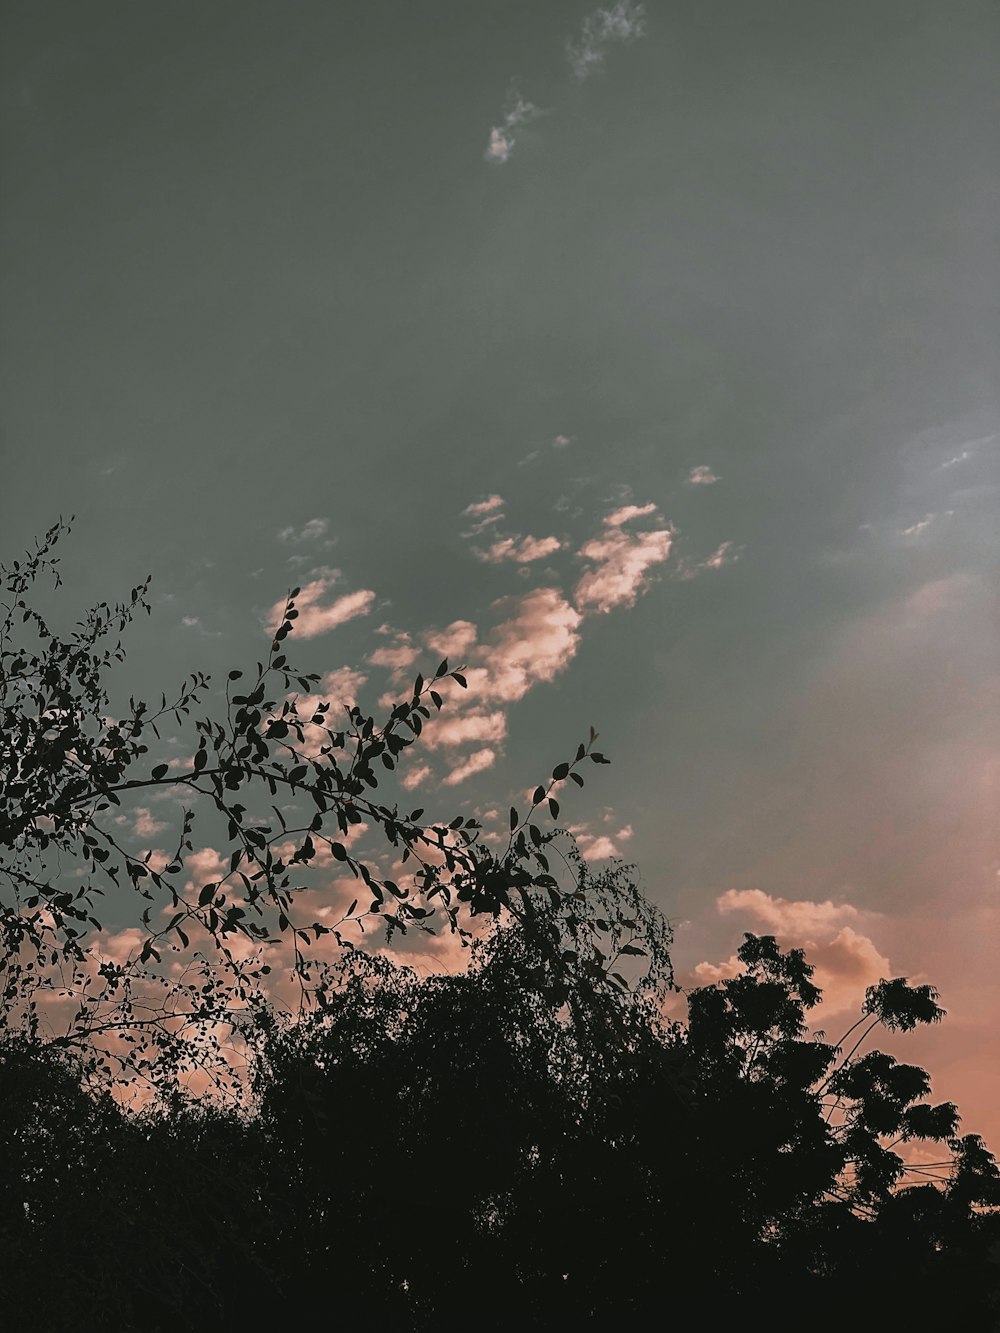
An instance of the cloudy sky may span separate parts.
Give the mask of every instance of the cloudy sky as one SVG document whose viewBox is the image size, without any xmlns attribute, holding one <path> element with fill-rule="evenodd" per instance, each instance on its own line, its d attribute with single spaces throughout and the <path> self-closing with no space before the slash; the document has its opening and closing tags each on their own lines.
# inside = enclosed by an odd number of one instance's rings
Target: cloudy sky
<svg viewBox="0 0 1000 1333">
<path fill-rule="evenodd" d="M 296 659 L 336 696 L 376 705 L 444 653 L 469 665 L 470 696 L 441 720 L 403 779 L 430 809 L 506 809 L 595 727 L 612 762 L 563 804 L 588 856 L 625 855 L 677 927 L 675 961 L 688 984 L 724 974 L 745 929 L 810 947 L 829 995 L 831 1037 L 871 980 L 898 973 L 939 985 L 949 1020 L 901 1048 L 933 1070 L 936 1094 L 959 1099 L 968 1127 L 1000 1141 L 998 757 L 1000 428 L 997 247 L 1000 14 L 993 0 L 620 0 L 596 11 L 575 0 L 212 0 L 10 1 L 2 16 L 2 275 L 0 279 L 3 558 L 64 513 L 78 516 L 67 558 L 68 605 L 116 595 L 151 571 L 156 614 L 133 634 L 129 685 L 139 692 L 257 659 L 274 605 L 292 583 L 303 585 Z"/>
</svg>

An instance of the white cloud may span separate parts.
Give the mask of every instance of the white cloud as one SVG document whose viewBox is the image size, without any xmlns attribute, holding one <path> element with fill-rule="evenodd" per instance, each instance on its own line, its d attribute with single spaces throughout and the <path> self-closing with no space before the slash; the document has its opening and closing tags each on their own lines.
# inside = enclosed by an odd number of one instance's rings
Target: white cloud
<svg viewBox="0 0 1000 1333">
<path fill-rule="evenodd" d="M 294 526 L 288 526 L 279 530 L 278 535 L 279 540 L 286 543 L 315 543 L 321 541 L 327 534 L 329 522 L 326 518 L 317 517 L 307 521 L 302 528 L 297 530 Z"/>
<path fill-rule="evenodd" d="M 645 7 L 634 0 L 615 0 L 615 4 L 599 8 L 585 18 L 579 39 L 567 43 L 567 55 L 576 77 L 582 81 L 604 67 L 607 50 L 614 42 L 628 43 L 641 37 L 645 30 Z"/>
<path fill-rule="evenodd" d="M 721 478 L 715 474 L 709 466 L 700 465 L 691 469 L 686 480 L 688 485 L 709 485 L 717 483 Z"/>
<path fill-rule="evenodd" d="M 936 519 L 937 515 L 933 513 L 927 513 L 922 518 L 906 528 L 901 529 L 899 535 L 912 538 L 920 535 L 929 528 Z"/>
</svg>

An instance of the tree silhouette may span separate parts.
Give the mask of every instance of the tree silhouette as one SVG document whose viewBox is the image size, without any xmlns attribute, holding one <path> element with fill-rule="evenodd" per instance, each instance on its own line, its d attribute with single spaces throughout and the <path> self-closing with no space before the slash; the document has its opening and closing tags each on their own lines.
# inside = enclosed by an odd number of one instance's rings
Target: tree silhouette
<svg viewBox="0 0 1000 1333">
<path fill-rule="evenodd" d="M 671 928 L 622 864 L 594 874 L 569 837 L 531 822 L 539 808 L 558 820 L 557 787 L 593 752 L 593 738 L 534 792 L 528 817 L 512 808 L 506 848 L 490 851 L 468 819 L 430 824 L 375 800 L 376 774 L 418 737 L 448 663 L 378 725 L 352 707 L 341 730 L 301 701 L 314 679 L 287 674 L 282 651 L 295 600 L 246 694 L 226 694 L 220 721 L 195 716 L 196 754 L 190 765 L 166 769 L 146 747 L 167 711 L 182 724 L 209 694 L 202 676 L 154 713 L 136 701 L 116 721 L 103 674 L 122 654 L 107 642 L 145 603 L 141 588 L 122 606 L 93 610 L 67 638 L 55 636 L 24 594 L 52 561 L 59 525 L 25 562 L 4 572 L 9 599 L 0 641 L 3 684 L 4 1006 L 0 1038 L 0 1281 L 6 1311 L 17 1326 L 139 1333 L 264 1326 L 313 1311 L 382 1330 L 602 1327 L 687 1313 L 713 1326 L 753 1317 L 783 1327 L 878 1329 L 932 1318 L 963 1329 L 1000 1327 L 1000 1173 L 976 1135 L 959 1136 L 956 1107 L 930 1102 L 928 1074 L 867 1045 L 878 1030 L 900 1034 L 944 1017 L 935 990 L 892 977 L 868 989 L 860 1019 L 834 1044 L 809 1030 L 822 999 L 804 952 L 747 934 L 737 976 L 688 992 L 684 1018 L 670 961 Z M 443 922 L 470 940 L 469 918 L 484 917 L 464 973 L 422 977 L 385 952 L 365 952 L 330 928 L 341 947 L 320 964 L 309 953 L 319 936 L 297 916 L 299 885 L 320 844 L 372 894 L 359 915 L 389 922 L 388 934 Z M 124 846 L 114 814 L 132 793 L 173 788 L 228 824 L 231 873 L 192 890 L 182 887 L 194 811 L 185 813 L 175 859 L 159 870 Z M 144 922 L 134 960 L 102 962 L 95 902 L 107 885 L 142 899 Z M 195 1097 L 185 1075 L 220 1052 L 219 1027 L 239 1030 L 248 1062 L 242 1098 Z M 346 832 L 360 813 L 418 865 L 416 885 L 394 885 L 350 850 Z M 232 946 L 290 939 L 302 1003 L 289 1013 L 268 999 L 263 955 Z M 260 793 L 308 798 L 309 820 L 290 819 L 272 802 L 274 825 L 247 814 Z M 206 942 L 195 981 L 170 977 L 168 948 L 186 954 L 196 927 Z M 144 1109 L 124 1109 L 121 1088 L 142 1075 L 158 1094 Z M 934 1165 L 909 1164 L 901 1145 L 938 1144 Z M 51 1004 L 61 988 L 73 1012 L 56 1032 Z M 31 651 L 12 644 L 17 617 L 38 639 Z M 321 727 L 326 743 L 306 746 L 310 726 Z"/>
<path fill-rule="evenodd" d="M 927 1076 L 884 1055 L 809 1037 L 804 1019 L 821 1001 L 802 953 L 781 951 L 771 937 L 746 937 L 741 976 L 689 993 L 687 1021 L 668 1021 L 662 1007 L 671 990 L 668 927 L 622 866 L 596 877 L 569 850 L 580 897 L 541 897 L 525 919 L 502 918 L 474 950 L 466 974 L 422 977 L 386 957 L 347 952 L 315 1008 L 298 1016 L 261 1009 L 253 1109 L 222 1108 L 178 1094 L 172 1105 L 128 1116 L 106 1098 L 83 1092 L 70 1054 L 17 1038 L 3 1063 L 5 1124 L 15 1149 L 4 1153 L 4 1290 L 45 1328 L 89 1327 L 152 1330 L 258 1326 L 296 1310 L 329 1308 L 373 1328 L 509 1327 L 555 1328 L 663 1316 L 670 1305 L 703 1306 L 711 1320 L 743 1318 L 763 1305 L 781 1326 L 803 1317 L 820 1329 L 842 1326 L 846 1299 L 858 1329 L 934 1315 L 959 1328 L 997 1325 L 1000 1189 L 995 1161 L 974 1136 L 956 1137 L 954 1108 L 923 1103 Z M 941 1016 L 931 993 L 896 978 L 869 990 L 862 1025 L 909 1026 Z M 649 960 L 622 988 L 596 984 L 585 959 L 618 933 Z M 943 1143 L 941 1180 L 910 1186 L 905 1162 L 884 1145 L 900 1136 Z M 52 1255 L 64 1255 L 72 1286 L 52 1289 L 42 1279 Z M 567 973 L 553 964 L 553 938 L 576 956 Z"/>
<path fill-rule="evenodd" d="M 311 694 L 320 677 L 295 673 L 283 650 L 298 613 L 293 588 L 267 654 L 245 685 L 240 670 L 231 670 L 213 713 L 210 678 L 194 672 L 170 702 L 164 693 L 156 709 L 131 696 L 126 707 L 113 708 L 108 676 L 125 659 L 121 636 L 147 601 L 148 578 L 124 602 L 91 608 L 68 635 L 58 634 L 28 598 L 43 574 L 60 583 L 56 546 L 69 527 L 60 520 L 23 560 L 0 568 L 6 598 L 0 628 L 0 965 L 3 969 L 0 1015 L 36 1035 L 42 1011 L 51 1023 L 53 998 L 73 1003 L 73 1014 L 56 1040 L 89 1052 L 103 1074 L 114 1066 L 124 1082 L 173 1086 L 179 1073 L 198 1065 L 232 1088 L 229 1065 L 217 1055 L 220 1024 L 242 1041 L 247 1035 L 246 1011 L 270 970 L 266 946 L 286 941 L 303 1008 L 311 1004 L 325 972 L 316 946 L 353 947 L 347 930 L 377 923 L 390 939 L 395 932 L 449 930 L 468 941 L 470 917 L 522 912 L 527 891 L 554 887 L 535 813 L 560 814 L 554 788 L 569 777 L 582 786 L 582 761 L 605 762 L 591 740 L 538 787 L 526 817 L 512 809 L 508 844 L 498 852 L 483 844 L 474 817 L 425 822 L 423 812 L 380 802 L 378 788 L 444 701 L 441 689 L 466 680 L 444 660 L 381 720 Z M 122 813 L 158 792 L 182 802 L 183 814 L 173 853 L 160 867 L 122 836 Z M 311 867 L 324 858 L 357 880 L 357 897 L 337 921 L 311 919 L 303 905 Z M 125 891 L 141 899 L 141 942 L 125 962 L 101 954 L 99 901 L 110 890 L 115 908 Z M 393 857 L 413 870 L 403 886 L 351 849 L 352 830 L 363 824 L 380 830 Z M 213 845 L 226 847 L 217 877 L 186 883 L 197 817 L 207 822 Z M 190 736 L 191 760 L 168 762 L 159 729 L 170 720 Z M 190 965 L 183 981 L 169 980 L 169 963 L 180 954 Z"/>
</svg>

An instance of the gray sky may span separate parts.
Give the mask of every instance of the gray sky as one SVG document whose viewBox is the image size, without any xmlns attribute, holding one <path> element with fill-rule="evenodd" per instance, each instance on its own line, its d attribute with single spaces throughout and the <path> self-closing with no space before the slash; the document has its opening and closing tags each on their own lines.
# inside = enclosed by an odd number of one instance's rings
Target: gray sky
<svg viewBox="0 0 1000 1333">
<path fill-rule="evenodd" d="M 580 3 L 204 0 L 7 0 L 0 21 L 3 192 L 0 303 L 4 558 L 64 512 L 78 515 L 67 559 L 72 605 L 117 594 L 152 571 L 157 613 L 133 635 L 130 685 L 153 692 L 198 667 L 214 671 L 258 657 L 268 610 L 292 582 L 313 587 L 316 632 L 295 651 L 305 670 L 359 672 L 371 706 L 394 682 L 372 653 L 431 667 L 441 630 L 461 620 L 481 686 L 429 754 L 423 803 L 505 808 L 595 725 L 613 762 L 563 806 L 595 856 L 608 837 L 678 924 L 676 960 L 689 981 L 725 966 L 746 928 L 814 947 L 833 1004 L 846 1005 L 886 968 L 940 985 L 948 1023 L 904 1048 L 998 1141 L 998 842 L 998 269 L 1000 12 L 991 0 L 809 0 Z"/>
</svg>

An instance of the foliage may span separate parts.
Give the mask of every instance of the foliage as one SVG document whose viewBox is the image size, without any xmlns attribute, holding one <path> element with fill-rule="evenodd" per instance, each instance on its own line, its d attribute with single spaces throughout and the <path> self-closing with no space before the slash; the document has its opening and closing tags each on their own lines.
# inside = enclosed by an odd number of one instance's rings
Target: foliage
<svg viewBox="0 0 1000 1333">
<path fill-rule="evenodd" d="M 492 851 L 469 819 L 432 822 L 375 799 L 378 783 L 444 700 L 437 686 L 461 676 L 445 662 L 379 725 L 351 706 L 338 731 L 329 708 L 305 702 L 316 679 L 291 672 L 281 648 L 294 622 L 294 593 L 266 661 L 239 695 L 228 684 L 218 720 L 206 708 L 211 683 L 197 675 L 155 712 L 136 700 L 117 718 L 104 674 L 123 657 L 116 635 L 146 603 L 144 584 L 123 605 L 98 607 L 61 638 L 25 597 L 64 530 L 58 524 L 25 562 L 3 571 L 9 601 L 0 633 L 3 1001 L 0 1030 L 0 1282 L 13 1323 L 57 1333 L 74 1328 L 140 1333 L 262 1326 L 313 1309 L 377 1329 L 594 1327 L 664 1317 L 676 1303 L 714 1325 L 759 1314 L 778 1326 L 874 1328 L 936 1318 L 953 1327 L 1000 1327 L 1000 1172 L 976 1135 L 959 1136 L 956 1107 L 931 1102 L 928 1074 L 866 1044 L 878 1028 L 897 1035 L 944 1017 L 934 988 L 886 978 L 868 990 L 859 1020 L 834 1044 L 810 1030 L 822 997 L 803 952 L 747 934 L 737 976 L 687 993 L 683 1019 L 670 959 L 671 928 L 622 864 L 595 875 L 566 836 L 539 828 L 536 811 L 560 816 L 555 790 L 587 759 L 604 762 L 591 741 L 535 790 L 527 817 L 511 809 L 506 847 Z M 345 918 L 389 923 L 388 933 L 443 925 L 471 944 L 467 972 L 421 977 L 391 957 L 354 948 L 343 921 L 327 931 L 339 947 L 317 964 L 314 947 L 324 932 L 300 918 L 304 878 L 322 845 L 371 899 Z M 182 833 L 172 860 L 159 869 L 124 844 L 116 818 L 131 797 L 151 790 L 183 796 Z M 96 902 L 107 889 L 143 900 L 141 943 L 124 963 L 102 956 Z M 250 1059 L 243 1101 L 194 1097 L 187 1078 L 193 1067 L 219 1069 L 223 1029 L 237 1033 Z M 184 887 L 197 807 L 227 829 L 230 871 L 215 881 Z M 350 849 L 349 831 L 361 817 L 418 869 L 411 885 L 396 885 Z M 302 1002 L 289 1014 L 267 999 L 265 951 L 289 939 Z M 192 762 L 172 769 L 150 752 L 168 713 L 198 737 Z M 148 1078 L 157 1096 L 130 1113 L 111 1095 L 123 1079 Z M 170 975 L 171 951 L 188 958 L 194 937 L 206 944 L 192 972 Z M 73 1009 L 61 1032 L 49 1031 L 60 989 Z M 906 1160 L 912 1145 L 940 1145 L 930 1165 Z M 38 640 L 30 649 L 13 644 L 16 620 Z M 247 812 L 268 800 L 274 821 Z M 68 866 L 85 874 L 67 889 Z"/>
<path fill-rule="evenodd" d="M 947 1314 L 952 1326 L 993 1328 L 997 1318 L 1000 1180 L 994 1160 L 975 1136 L 956 1137 L 954 1109 L 925 1103 L 926 1075 L 877 1052 L 853 1054 L 807 1035 L 803 1019 L 821 1001 L 802 955 L 749 935 L 742 949 L 745 975 L 689 993 L 687 1022 L 667 1021 L 669 928 L 647 903 L 638 934 L 653 956 L 644 986 L 597 987 L 585 968 L 554 974 L 547 940 L 598 940 L 633 921 L 639 892 L 621 867 L 585 882 L 585 900 L 540 903 L 534 918 L 497 923 L 462 975 L 421 977 L 384 957 L 347 952 L 316 1007 L 299 1017 L 259 1010 L 261 1049 L 253 1115 L 185 1099 L 135 1117 L 82 1090 L 69 1056 L 55 1048 L 13 1044 L 4 1063 L 3 1101 L 9 1140 L 4 1158 L 4 1282 L 11 1310 L 33 1310 L 37 1327 L 76 1327 L 85 1308 L 88 1327 L 143 1330 L 257 1326 L 297 1309 L 328 1307 L 371 1328 L 458 1328 L 472 1312 L 484 1328 L 586 1326 L 658 1316 L 673 1302 L 704 1303 L 718 1320 L 744 1316 L 763 1301 L 806 1312 L 813 1327 L 840 1327 L 842 1299 L 851 1292 L 855 1326 Z M 905 1164 L 890 1148 L 897 1137 L 940 1141 L 948 1162 L 936 1184 L 907 1185 Z M 72 1302 L 40 1280 L 39 1262 L 59 1254 L 73 1274 Z M 26 1084 L 19 1060 L 37 1072 Z"/>
<path fill-rule="evenodd" d="M 219 1031 L 246 1032 L 243 1017 L 268 972 L 275 941 L 287 941 L 303 1008 L 311 1004 L 325 971 L 316 946 L 354 947 L 357 930 L 376 921 L 388 934 L 446 929 L 468 941 L 473 917 L 522 912 L 537 889 L 558 896 L 545 851 L 550 837 L 535 822 L 542 813 L 558 819 L 557 787 L 568 778 L 582 786 L 582 762 L 606 762 L 590 740 L 537 787 L 526 816 L 511 808 L 508 844 L 497 851 L 482 842 L 479 822 L 470 816 L 426 823 L 422 808 L 405 812 L 379 799 L 378 789 L 445 700 L 441 692 L 449 682 L 465 687 L 463 674 L 444 661 L 380 722 L 354 705 L 336 710 L 331 700 L 311 698 L 320 676 L 296 673 L 284 647 L 298 615 L 293 588 L 266 658 L 244 684 L 241 670 L 231 670 L 213 712 L 210 678 L 197 672 L 156 708 L 132 697 L 116 714 L 107 676 L 124 658 L 121 636 L 147 602 L 149 579 L 133 588 L 125 602 L 91 608 L 67 636 L 55 632 L 28 597 L 43 574 L 60 583 L 56 546 L 69 527 L 60 520 L 23 560 L 0 568 L 6 599 L 0 624 L 0 1017 L 32 1034 L 56 1009 L 47 999 L 73 1000 L 74 1012 L 58 1040 L 91 1053 L 98 1074 L 116 1070 L 124 1082 L 173 1088 L 179 1064 L 203 1068 L 233 1092 L 239 1089 L 219 1048 Z M 159 867 L 123 837 L 121 815 L 135 800 L 167 795 L 182 806 L 178 838 L 167 863 Z M 301 906 L 311 866 L 325 857 L 358 881 L 357 897 L 339 919 L 319 921 Z M 116 914 L 126 892 L 141 899 L 141 941 L 126 962 L 101 954 L 99 901 L 108 891 Z M 388 851 L 414 871 L 402 885 L 351 849 L 352 830 L 363 824 L 381 831 Z M 223 873 L 211 881 L 190 880 L 196 816 L 209 820 L 213 846 L 225 846 Z M 167 762 L 160 729 L 172 719 L 194 752 L 189 761 Z M 169 965 L 180 955 L 188 965 L 181 981 L 171 978 Z M 66 868 L 82 871 L 82 880 L 67 879 Z"/>
</svg>

